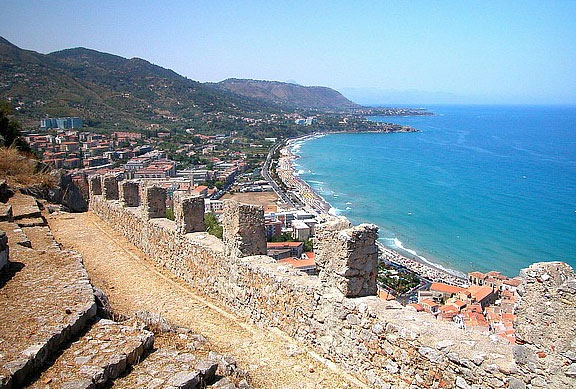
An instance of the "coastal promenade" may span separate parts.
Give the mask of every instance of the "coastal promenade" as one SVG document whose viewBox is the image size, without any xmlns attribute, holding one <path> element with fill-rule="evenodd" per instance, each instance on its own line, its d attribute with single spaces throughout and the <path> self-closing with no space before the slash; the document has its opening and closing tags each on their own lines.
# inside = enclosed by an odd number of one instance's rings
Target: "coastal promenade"
<svg viewBox="0 0 576 389">
<path fill-rule="evenodd" d="M 294 142 L 314 137 L 319 135 L 308 135 L 308 136 L 291 140 L 288 141 L 286 146 L 280 150 L 280 155 L 276 170 L 278 176 L 284 183 L 299 199 L 310 210 L 320 215 L 328 213 L 331 208 L 330 204 L 314 191 L 305 181 L 298 177 L 294 168 L 293 161 L 299 157 L 291 152 L 291 148 Z"/>
<path fill-rule="evenodd" d="M 291 151 L 295 143 L 316 137 L 322 134 L 311 134 L 303 137 L 292 139 L 287 142 L 286 146 L 281 149 L 276 171 L 278 176 L 289 189 L 305 204 L 305 208 L 321 216 L 327 216 L 332 208 L 330 204 L 318 194 L 303 180 L 297 175 L 293 163 L 298 157 Z M 467 286 L 467 280 L 440 267 L 433 266 L 416 257 L 410 258 L 379 243 L 380 259 L 408 269 L 419 275 L 422 278 L 431 282 L 441 282 L 458 286 Z M 288 197 L 275 182 L 274 188 L 282 193 L 281 198 Z M 273 181 L 270 177 L 268 181 Z"/>
</svg>

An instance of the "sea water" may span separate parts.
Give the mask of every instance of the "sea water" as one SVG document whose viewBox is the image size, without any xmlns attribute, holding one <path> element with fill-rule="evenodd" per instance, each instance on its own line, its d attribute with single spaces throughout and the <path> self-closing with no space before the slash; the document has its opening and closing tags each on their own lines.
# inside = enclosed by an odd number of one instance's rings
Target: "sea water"
<svg viewBox="0 0 576 389">
<path fill-rule="evenodd" d="M 576 107 L 564 106 L 429 106 L 435 116 L 387 117 L 371 117 L 376 121 L 403 124 L 419 129 L 420 133 L 368 134 L 332 134 L 295 144 L 295 151 L 300 157 L 296 162 L 299 174 L 340 213 L 355 223 L 376 223 L 380 228 L 380 241 L 387 246 L 402 250 L 443 266 L 463 272 L 496 270 L 513 277 L 521 269 L 536 261 L 564 261 L 576 268 Z"/>
</svg>

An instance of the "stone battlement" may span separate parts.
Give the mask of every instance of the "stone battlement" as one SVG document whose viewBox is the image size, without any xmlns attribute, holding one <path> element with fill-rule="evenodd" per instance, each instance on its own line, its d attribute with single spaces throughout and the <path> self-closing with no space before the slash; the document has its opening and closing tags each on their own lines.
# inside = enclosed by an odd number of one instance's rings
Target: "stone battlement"
<svg viewBox="0 0 576 389">
<path fill-rule="evenodd" d="M 195 198 L 175 197 L 175 221 L 164 218 L 166 192 L 160 187 L 146 187 L 131 181 L 119 181 L 113 176 L 90 178 L 90 210 L 105 220 L 158 263 L 189 284 L 192 288 L 222 303 L 236 313 L 262 325 L 278 327 L 296 339 L 306 342 L 322 355 L 360 377 L 369 385 L 375 387 L 408 387 L 511 388 L 576 386 L 574 375 L 576 344 L 573 331 L 562 338 L 563 347 L 535 338 L 526 340 L 526 344 L 513 346 L 498 337 L 471 331 L 461 331 L 452 323 L 437 321 L 431 316 L 376 297 L 377 226 L 366 224 L 354 227 L 344 218 L 331 219 L 317 226 L 316 257 L 320 275 L 311 276 L 279 264 L 264 254 L 266 246 L 261 208 L 229 201 L 225 203 L 223 217 L 224 234 L 222 240 L 203 232 L 204 209 Z M 527 281 L 522 290 L 525 296 L 531 296 L 543 282 L 552 302 L 573 310 L 576 303 L 573 270 L 565 263 L 544 264 L 563 271 L 542 270 L 546 276 L 539 273 L 544 265 L 538 263 L 528 274 L 540 274 Z M 548 317 L 545 322 L 524 298 L 520 304 L 519 321 L 530 324 L 538 334 L 558 317 L 558 312 L 544 312 Z M 575 328 L 575 315 L 562 315 L 566 328 Z M 522 316 L 522 312 L 529 312 L 530 316 Z"/>
</svg>

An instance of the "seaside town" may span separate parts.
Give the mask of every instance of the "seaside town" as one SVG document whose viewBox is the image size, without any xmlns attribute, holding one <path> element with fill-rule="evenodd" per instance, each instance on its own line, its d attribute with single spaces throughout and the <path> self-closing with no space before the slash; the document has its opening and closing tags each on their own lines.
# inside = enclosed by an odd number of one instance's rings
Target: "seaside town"
<svg viewBox="0 0 576 389">
<path fill-rule="evenodd" d="M 491 271 L 485 274 L 480 272 L 469 272 L 466 279 L 452 271 L 427 263 L 416 257 L 409 257 L 378 243 L 381 264 L 392 265 L 385 269 L 381 266 L 379 277 L 379 296 L 386 300 L 397 299 L 418 312 L 425 312 L 434 316 L 439 320 L 455 322 L 461 328 L 495 334 L 507 340 L 511 343 L 515 343 L 514 329 L 513 325 L 515 318 L 514 311 L 519 297 L 515 290 L 522 282 L 519 277 L 510 278 L 496 271 Z M 330 209 L 330 205 L 303 180 L 299 178 L 293 166 L 293 161 L 298 157 L 291 152 L 293 143 L 304 139 L 290 140 L 287 146 L 280 150 L 280 157 L 276 166 L 276 174 L 291 194 L 299 199 L 310 210 L 318 215 L 325 215 Z M 418 280 L 409 290 L 398 286 L 406 283 L 407 274 Z M 396 279 L 396 287 L 392 288 L 381 280 L 387 278 Z"/>
<path fill-rule="evenodd" d="M 312 2 L 163 2 L 37 2 L 5 0 L 0 19 L 0 388 L 77 389 L 117 388 L 178 389 L 553 389 L 576 388 L 576 195 L 576 93 L 576 72 L 570 53 L 576 40 L 576 2 L 458 2 L 447 7 L 431 2 L 344 2 L 329 5 Z"/>
<path fill-rule="evenodd" d="M 212 135 L 194 134 L 192 142 L 180 144 L 175 153 L 185 165 L 169 158 L 165 145 L 170 133 L 158 130 L 146 136 L 141 132 L 116 131 L 106 134 L 85 131 L 82 119 L 77 117 L 41 119 L 38 131 L 26 134 L 24 138 L 35 152 L 42 156 L 43 162 L 52 167 L 66 169 L 80 188 L 86 188 L 87 179 L 94 174 L 113 173 L 127 179 L 136 179 L 165 188 L 168 196 L 167 205 L 169 210 L 175 193 L 187 193 L 204 198 L 205 211 L 219 217 L 222 213 L 222 200 L 228 197 L 264 206 L 268 254 L 279 263 L 289 265 L 308 274 L 316 274 L 313 249 L 314 227 L 320 220 L 330 214 L 330 204 L 313 190 L 294 170 L 294 161 L 299 157 L 291 151 L 297 143 L 323 135 L 316 133 L 283 142 L 275 138 L 267 138 L 260 144 L 248 142 L 231 134 Z M 458 327 L 495 334 L 514 343 L 514 309 L 519 299 L 515 289 L 521 282 L 519 278 L 511 278 L 494 271 L 486 273 L 471 272 L 466 279 L 457 273 L 425 262 L 419 258 L 392 249 L 378 243 L 380 252 L 379 295 L 384 300 L 396 299 L 414 310 L 432 315 L 438 320 L 455 322 Z M 314 117 L 293 119 L 295 124 L 308 126 L 313 123 Z"/>
</svg>

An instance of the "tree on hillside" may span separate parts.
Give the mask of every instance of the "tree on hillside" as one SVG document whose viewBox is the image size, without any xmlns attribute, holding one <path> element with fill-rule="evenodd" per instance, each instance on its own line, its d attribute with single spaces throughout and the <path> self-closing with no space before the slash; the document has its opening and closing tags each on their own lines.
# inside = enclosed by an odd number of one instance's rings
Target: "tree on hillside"
<svg viewBox="0 0 576 389">
<path fill-rule="evenodd" d="M 19 122 L 14 119 L 12 109 L 9 103 L 5 101 L 0 101 L 0 145 L 7 147 L 15 147 L 21 151 L 31 152 L 31 149 L 27 143 L 21 136 L 20 129 L 21 127 Z"/>
</svg>

